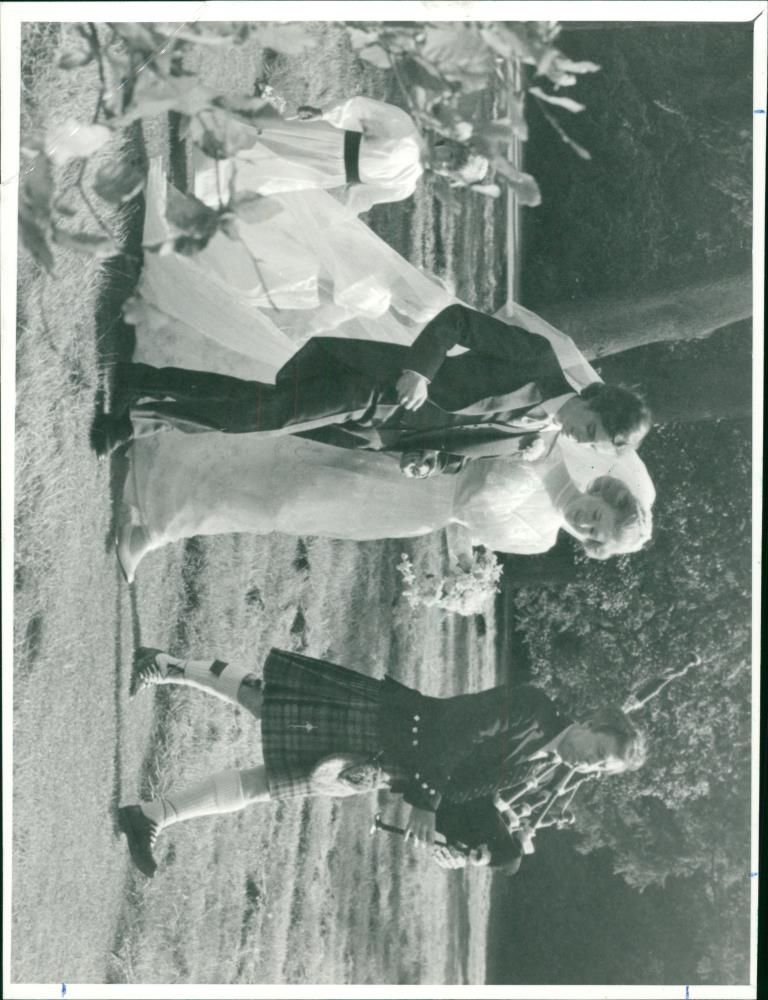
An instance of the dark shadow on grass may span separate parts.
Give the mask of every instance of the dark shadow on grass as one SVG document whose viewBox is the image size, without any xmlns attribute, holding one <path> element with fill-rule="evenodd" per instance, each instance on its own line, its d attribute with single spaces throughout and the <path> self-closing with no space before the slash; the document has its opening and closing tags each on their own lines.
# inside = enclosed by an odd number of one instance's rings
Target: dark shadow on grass
<svg viewBox="0 0 768 1000">
<path fill-rule="evenodd" d="M 186 144 L 180 136 L 183 116 L 176 112 L 170 112 L 168 117 L 169 131 L 169 176 L 172 183 L 183 192 L 187 189 L 188 176 L 186 150 Z"/>
<path fill-rule="evenodd" d="M 113 706 L 115 718 L 115 737 L 113 755 L 112 790 L 111 799 L 111 812 L 113 824 L 113 833 L 116 838 L 119 834 L 117 823 L 117 811 L 119 807 L 122 793 L 123 756 L 122 752 L 123 724 L 121 698 L 121 693 L 123 682 L 123 664 L 122 635 L 123 603 L 121 589 L 122 580 L 119 580 L 115 603 L 115 629 L 113 639 L 113 654 L 115 674 L 113 689 Z"/>
<path fill-rule="evenodd" d="M 135 332 L 122 319 L 122 306 L 135 289 L 141 266 L 141 243 L 145 206 L 144 197 L 136 198 L 126 209 L 128 228 L 125 255 L 110 261 L 109 277 L 97 307 L 97 342 L 102 370 L 106 372 L 118 361 L 131 359 L 135 346 Z M 128 862 L 123 885 L 122 902 L 108 959 L 105 981 L 109 983 L 131 982 L 131 968 L 122 953 L 126 942 L 139 933 L 143 922 L 142 889 L 147 880 Z M 154 690 L 155 701 L 152 728 L 140 770 L 140 787 L 142 795 L 146 794 L 153 778 L 158 774 L 168 743 L 173 711 L 173 689 L 163 687 Z M 203 560 L 202 547 L 198 538 L 186 542 L 183 568 L 183 597 L 171 640 L 171 648 L 185 648 L 188 636 L 187 621 L 200 602 L 195 580 Z M 120 694 L 124 680 L 120 644 L 122 601 L 118 594 L 117 627 L 115 637 L 115 704 L 117 715 L 117 732 L 112 809 L 114 815 L 121 797 L 122 776 Z M 114 530 L 124 483 L 129 470 L 128 453 L 122 450 L 110 458 L 110 487 L 113 515 L 107 542 L 108 549 L 114 549 Z M 169 118 L 170 160 L 170 179 L 184 190 L 187 178 L 185 146 L 179 136 L 180 116 L 171 114 Z M 141 644 L 141 628 L 138 610 L 136 584 L 130 586 L 131 628 L 134 649 Z M 146 167 L 146 153 L 140 127 L 137 123 L 132 140 L 139 161 Z M 95 413 L 102 412 L 106 401 L 103 388 L 95 399 Z M 173 854 L 169 849 L 165 858 L 166 864 Z M 120 587 L 126 586 L 121 577 Z"/>
<path fill-rule="evenodd" d="M 124 237 L 120 254 L 106 261 L 104 265 L 104 275 L 95 309 L 96 343 L 100 369 L 107 374 L 116 361 L 129 359 L 134 350 L 135 338 L 133 328 L 123 321 L 122 308 L 127 298 L 134 293 L 142 265 L 142 235 L 145 210 L 145 200 L 142 194 L 124 205 L 121 227 Z M 146 171 L 148 165 L 146 151 L 140 122 L 136 122 L 128 128 L 128 142 L 124 159 Z M 97 412 L 104 408 L 104 389 L 97 391 L 96 406 Z"/>
<path fill-rule="evenodd" d="M 129 863 L 126 869 L 122 895 L 123 902 L 118 917 L 108 963 L 107 982 L 127 982 L 125 971 L 126 967 L 122 952 L 126 941 L 137 936 L 138 930 L 143 920 L 142 889 L 147 880 Z M 168 750 L 173 716 L 175 694 L 173 687 L 159 687 L 150 692 L 144 692 L 144 697 L 154 697 L 154 708 L 152 728 L 140 769 L 139 786 L 142 797 L 147 795 L 153 781 L 159 774 Z M 188 621 L 199 604 L 196 579 L 204 560 L 202 545 L 199 539 L 190 539 L 185 546 L 185 556 L 182 568 L 183 596 L 170 641 L 170 650 L 182 650 L 188 647 Z M 141 645 L 141 634 L 137 600 L 137 589 L 135 584 L 130 587 L 133 646 Z M 159 859 L 162 866 L 171 863 L 176 855 L 171 842 L 165 845 L 165 855 Z M 123 678 L 117 678 L 116 689 L 118 695 Z M 120 645 L 118 628 L 116 646 Z M 119 651 L 116 647 L 116 660 L 119 660 Z"/>
<path fill-rule="evenodd" d="M 117 811 L 121 803 L 123 780 L 123 756 L 122 752 L 123 734 L 123 709 L 121 696 L 126 680 L 125 676 L 122 637 L 123 609 L 123 589 L 126 585 L 117 566 L 118 588 L 116 597 L 114 647 L 113 653 L 115 668 L 115 674 L 113 692 L 113 702 L 115 718 L 115 745 L 113 755 L 113 776 L 111 802 L 111 811 L 114 835 L 118 838 Z M 138 610 L 137 592 L 135 586 L 131 586 L 128 591 L 130 606 L 132 646 L 127 662 L 132 663 L 133 650 L 141 645 L 141 631 Z"/>
<path fill-rule="evenodd" d="M 129 361 L 134 354 L 136 343 L 135 329 L 123 320 L 123 307 L 127 299 L 135 292 L 142 268 L 142 239 L 146 204 L 142 193 L 124 207 L 123 224 L 125 239 L 121 254 L 105 263 L 105 276 L 96 305 L 96 332 L 99 369 L 104 375 L 94 397 L 94 418 L 105 412 L 107 393 L 113 390 L 112 372 L 116 363 Z M 110 457 L 110 489 L 112 516 L 105 544 L 108 551 L 113 548 L 121 497 L 128 470 L 128 452 L 123 447 Z M 181 115 L 169 113 L 169 178 L 181 190 L 186 190 L 187 180 L 186 145 L 180 137 Z M 147 155 L 140 123 L 136 122 L 130 128 L 130 143 L 126 158 L 146 171 L 148 167 Z"/>
<path fill-rule="evenodd" d="M 110 480 L 109 484 L 111 511 L 110 523 L 105 538 L 105 551 L 115 553 L 115 542 L 120 512 L 121 503 L 125 482 L 129 472 L 128 452 L 123 450 L 114 453 L 108 460 L 110 464 Z M 121 582 L 124 583 L 121 575 Z"/>
</svg>

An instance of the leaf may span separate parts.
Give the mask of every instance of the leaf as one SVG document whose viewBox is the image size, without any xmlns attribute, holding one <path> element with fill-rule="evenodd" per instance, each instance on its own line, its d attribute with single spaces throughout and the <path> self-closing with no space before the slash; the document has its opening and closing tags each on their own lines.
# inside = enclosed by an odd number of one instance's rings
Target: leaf
<svg viewBox="0 0 768 1000">
<path fill-rule="evenodd" d="M 346 28 L 348 38 L 353 49 L 357 51 L 369 45 L 376 43 L 379 38 L 379 33 L 374 31 L 368 31 L 356 28 L 348 25 Z"/>
<path fill-rule="evenodd" d="M 214 224 L 217 213 L 203 202 L 191 194 L 185 194 L 173 188 L 169 188 L 166 209 L 166 218 L 177 229 L 188 234 L 203 232 Z"/>
<path fill-rule="evenodd" d="M 369 63 L 381 69 L 390 69 L 392 65 L 388 54 L 384 48 L 377 44 L 360 49 L 357 54 L 360 58 Z"/>
<path fill-rule="evenodd" d="M 120 204 L 129 200 L 142 190 L 146 181 L 146 175 L 144 170 L 136 164 L 125 161 L 103 165 L 97 172 L 93 182 L 93 188 L 100 197 L 109 202 L 116 204 Z"/>
<path fill-rule="evenodd" d="M 238 43 L 243 40 L 241 29 L 251 27 L 240 22 L 195 22 L 190 25 L 180 27 L 178 23 L 164 22 L 153 22 L 152 27 L 155 33 L 171 39 L 212 46 L 220 46 L 233 42 Z"/>
<path fill-rule="evenodd" d="M 380 36 L 384 45 L 389 51 L 398 56 L 415 53 L 419 43 L 418 39 L 421 33 L 418 24 L 405 24 L 393 29 L 394 22 L 385 22 L 385 27 Z"/>
<path fill-rule="evenodd" d="M 516 198 L 521 205 L 535 207 L 541 204 L 541 192 L 535 180 L 531 175 L 523 174 L 519 180 L 515 181 L 507 180 L 509 186 L 513 188 Z"/>
<path fill-rule="evenodd" d="M 74 217 L 77 213 L 77 209 L 71 204 L 59 199 L 53 202 L 53 209 L 62 216 L 70 218 Z"/>
<path fill-rule="evenodd" d="M 425 38 L 421 54 L 447 79 L 458 81 L 468 90 L 482 89 L 494 68 L 494 58 L 492 52 L 479 31 L 461 25 L 457 27 L 429 27 L 424 31 Z"/>
<path fill-rule="evenodd" d="M 533 86 L 529 88 L 529 92 L 540 99 L 552 104 L 559 106 L 574 113 L 582 112 L 585 109 L 585 105 L 581 104 L 570 98 L 564 97 L 560 97 L 548 94 L 538 87 Z"/>
<path fill-rule="evenodd" d="M 437 175 L 433 175 L 432 191 L 434 195 L 443 206 L 452 214 L 458 214 L 461 208 L 461 206 L 455 192 L 446 179 Z"/>
<path fill-rule="evenodd" d="M 506 152 L 506 147 L 517 137 L 524 141 L 528 135 L 527 126 L 524 120 L 519 122 L 509 117 L 489 122 L 481 122 L 476 124 L 474 134 L 477 139 L 484 142 L 493 150 L 499 152 Z"/>
<path fill-rule="evenodd" d="M 240 241 L 240 234 L 236 218 L 228 214 L 221 217 L 219 223 L 219 230 L 231 240 Z"/>
<path fill-rule="evenodd" d="M 202 236 L 194 236 L 182 235 L 174 239 L 173 244 L 173 250 L 178 253 L 184 256 L 193 256 L 205 248 L 216 231 L 215 228 L 212 233 Z"/>
<path fill-rule="evenodd" d="M 541 203 L 541 194 L 537 184 L 532 176 L 521 171 L 513 164 L 501 157 L 496 156 L 491 163 L 495 171 L 503 177 L 514 191 L 516 197 L 520 204 L 535 207 Z"/>
<path fill-rule="evenodd" d="M 39 224 L 22 210 L 19 214 L 20 233 L 23 244 L 30 253 L 37 264 L 43 268 L 49 274 L 53 273 L 54 265 L 54 259 L 46 238 L 46 234 Z"/>
<path fill-rule="evenodd" d="M 191 194 L 183 194 L 173 187 L 169 187 L 166 208 L 166 220 L 181 234 L 192 237 L 209 239 L 217 229 L 218 223 L 218 213 Z"/>
<path fill-rule="evenodd" d="M 572 86 L 577 83 L 577 79 L 574 75 L 568 74 L 561 74 L 554 68 L 547 73 L 548 78 L 559 87 L 568 86 Z"/>
<path fill-rule="evenodd" d="M 158 253 L 158 255 L 163 256 L 170 254 L 174 249 L 174 244 L 175 240 L 173 239 L 168 239 L 152 244 L 142 244 L 142 250 L 146 252 Z"/>
<path fill-rule="evenodd" d="M 65 70 L 74 69 L 86 65 L 94 59 L 94 53 L 92 48 L 84 50 L 64 52 L 58 61 L 58 67 Z"/>
<path fill-rule="evenodd" d="M 565 131 L 553 115 L 552 115 L 542 107 L 541 111 L 564 142 L 572 148 L 580 158 L 587 160 L 591 160 L 591 155 L 588 151 L 573 140 Z"/>
<path fill-rule="evenodd" d="M 136 22 L 108 22 L 110 26 L 125 43 L 128 48 L 143 55 L 152 54 L 162 48 L 162 39 L 158 39 L 149 25 Z"/>
<path fill-rule="evenodd" d="M 281 213 L 283 209 L 276 200 L 265 197 L 254 192 L 241 192 L 234 197 L 233 208 L 237 215 L 246 222 L 251 223 L 262 222 Z"/>
<path fill-rule="evenodd" d="M 571 73 L 580 74 L 597 72 L 601 69 L 600 65 L 587 61 L 575 62 L 560 55 L 558 59 L 558 67 L 563 71 Z"/>
<path fill-rule="evenodd" d="M 230 113 L 219 109 L 203 112 L 190 119 L 187 137 L 207 155 L 215 159 L 227 159 L 233 157 L 239 150 L 253 147 L 259 133 L 257 128 L 241 121 Z"/>
<path fill-rule="evenodd" d="M 497 24 L 492 27 L 481 29 L 480 34 L 487 45 L 507 60 L 518 59 L 528 63 L 535 63 L 536 59 L 529 43 L 521 34 L 504 25 Z"/>
<path fill-rule="evenodd" d="M 233 94 L 214 97 L 212 103 L 215 108 L 222 109 L 248 122 L 252 121 L 257 123 L 272 120 L 281 120 L 281 114 L 274 102 L 281 99 L 275 95 L 270 97 Z"/>
<path fill-rule="evenodd" d="M 528 128 L 524 112 L 524 98 L 521 96 L 510 96 L 508 103 L 506 114 L 512 130 L 517 137 L 524 141 L 528 139 Z"/>
<path fill-rule="evenodd" d="M 440 94 L 446 89 L 446 83 L 429 63 L 424 59 L 418 56 L 405 56 L 399 61 L 398 66 L 402 77 L 409 89 L 421 88 L 425 91 Z"/>
<path fill-rule="evenodd" d="M 258 25 L 254 28 L 258 42 L 266 48 L 270 48 L 284 55 L 301 55 L 306 49 L 316 47 L 318 38 L 307 29 L 307 22 L 298 23 Z"/>
<path fill-rule="evenodd" d="M 54 229 L 53 236 L 56 243 L 78 252 L 97 257 L 111 257 L 119 254 L 119 249 L 112 239 L 104 235 L 95 234 L 84 232 L 71 233 L 61 229 Z"/>
<path fill-rule="evenodd" d="M 50 216 L 51 203 L 54 187 L 51 163 L 48 157 L 39 152 L 34 158 L 30 167 L 24 171 L 22 193 L 25 210 L 39 220 L 48 221 Z"/>
<path fill-rule="evenodd" d="M 73 119 L 67 119 L 62 125 L 50 133 L 46 133 L 46 153 L 56 165 L 62 165 L 72 159 L 87 158 L 104 145 L 112 136 L 111 130 L 105 126 L 97 124 L 88 124 L 80 123 Z"/>
<path fill-rule="evenodd" d="M 191 116 L 211 106 L 214 96 L 214 91 L 196 80 L 185 76 L 160 79 L 142 72 L 137 78 L 130 101 L 119 120 L 113 124 L 123 127 L 140 118 L 149 118 L 172 111 Z"/>
<path fill-rule="evenodd" d="M 501 189 L 497 184 L 491 183 L 489 184 L 478 184 L 470 185 L 470 190 L 488 197 L 497 198 L 501 195 Z"/>
</svg>

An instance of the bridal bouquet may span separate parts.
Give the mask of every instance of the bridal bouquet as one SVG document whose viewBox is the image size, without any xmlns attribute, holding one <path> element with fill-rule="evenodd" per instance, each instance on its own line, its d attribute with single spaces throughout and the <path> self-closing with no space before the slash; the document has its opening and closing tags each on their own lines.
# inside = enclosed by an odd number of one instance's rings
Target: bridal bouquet
<svg viewBox="0 0 768 1000">
<path fill-rule="evenodd" d="M 498 585 L 503 569 L 494 553 L 482 550 L 473 553 L 471 566 L 465 569 L 456 564 L 444 577 L 426 571 L 417 573 L 408 555 L 404 553 L 397 568 L 405 584 L 404 595 L 411 607 L 438 607 L 447 611 L 467 616 L 478 614 L 486 610 L 488 602 L 499 590 Z"/>
</svg>

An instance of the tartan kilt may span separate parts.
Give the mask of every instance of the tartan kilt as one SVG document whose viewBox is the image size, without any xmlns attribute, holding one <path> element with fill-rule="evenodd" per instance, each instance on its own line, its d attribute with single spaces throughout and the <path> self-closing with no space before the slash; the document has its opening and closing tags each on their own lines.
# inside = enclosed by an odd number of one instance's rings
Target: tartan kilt
<svg viewBox="0 0 768 1000">
<path fill-rule="evenodd" d="M 325 661 L 278 649 L 271 649 L 265 664 L 261 729 L 263 753 L 270 795 L 273 799 L 312 795 L 311 775 L 316 765 L 327 756 L 345 753 L 374 756 L 382 750 L 379 734 L 379 716 L 382 682 L 357 672 Z"/>
</svg>

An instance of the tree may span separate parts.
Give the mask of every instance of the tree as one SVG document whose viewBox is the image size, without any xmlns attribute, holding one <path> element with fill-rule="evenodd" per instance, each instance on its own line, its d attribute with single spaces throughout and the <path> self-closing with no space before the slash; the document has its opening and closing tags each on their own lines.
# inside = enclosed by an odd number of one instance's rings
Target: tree
<svg viewBox="0 0 768 1000">
<path fill-rule="evenodd" d="M 606 382 L 638 387 L 651 407 L 656 425 L 670 423 L 748 417 L 752 411 L 752 321 L 746 320 L 721 330 L 701 340 L 685 341 L 659 341 L 600 358 L 594 365 Z"/>
<path fill-rule="evenodd" d="M 634 774 L 599 784 L 577 801 L 583 850 L 611 847 L 616 871 L 637 888 L 662 883 L 671 876 L 710 875 L 714 848 L 718 882 L 725 891 L 742 883 L 749 856 L 749 712 L 751 676 L 749 491 L 751 476 L 749 420 L 666 425 L 648 441 L 647 450 L 659 491 L 655 514 L 657 527 L 652 544 L 641 553 L 600 564 L 577 555 L 579 575 L 565 584 L 521 587 L 515 593 L 516 625 L 524 634 L 535 681 L 546 686 L 569 713 L 577 717 L 606 702 L 622 703 L 629 691 L 664 667 L 684 662 L 693 647 L 705 664 L 647 706 L 640 721 L 652 736 L 649 764 Z M 717 456 L 718 476 L 711 476 L 713 456 Z"/>
<path fill-rule="evenodd" d="M 749 272 L 658 293 L 631 296 L 595 298 L 584 301 L 562 303 L 550 306 L 543 304 L 537 309 L 549 322 L 565 330 L 576 342 L 588 358 L 601 357 L 659 341 L 704 338 L 721 328 L 747 318 L 752 315 L 752 281 Z"/>
</svg>

